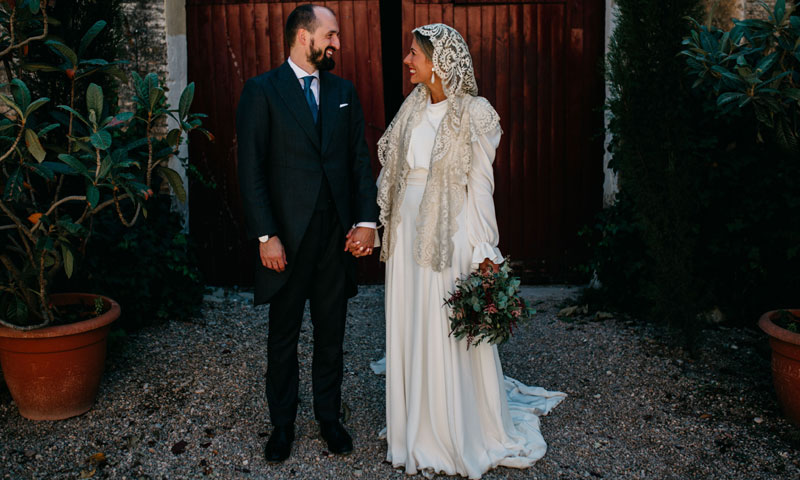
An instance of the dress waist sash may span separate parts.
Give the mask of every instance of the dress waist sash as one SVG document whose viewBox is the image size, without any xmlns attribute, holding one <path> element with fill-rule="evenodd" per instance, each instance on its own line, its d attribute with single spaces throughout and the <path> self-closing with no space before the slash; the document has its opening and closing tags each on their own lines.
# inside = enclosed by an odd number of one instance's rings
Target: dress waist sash
<svg viewBox="0 0 800 480">
<path fill-rule="evenodd" d="M 426 185 L 428 174 L 428 169 L 422 168 L 415 168 L 408 171 L 406 178 L 406 185 L 419 185 L 423 186 Z"/>
</svg>

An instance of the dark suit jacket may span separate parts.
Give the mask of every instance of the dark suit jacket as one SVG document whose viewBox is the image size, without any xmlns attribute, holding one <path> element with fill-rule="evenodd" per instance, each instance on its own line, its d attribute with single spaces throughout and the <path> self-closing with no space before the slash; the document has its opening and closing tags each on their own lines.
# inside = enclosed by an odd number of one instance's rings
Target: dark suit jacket
<svg viewBox="0 0 800 480">
<path fill-rule="evenodd" d="M 298 80 L 287 62 L 279 67 L 248 80 L 242 92 L 237 111 L 238 173 L 248 236 L 277 235 L 286 249 L 289 264 L 285 272 L 277 273 L 262 266 L 259 259 L 256 274 L 255 304 L 267 303 L 291 274 L 292 258 L 299 254 L 298 250 L 313 213 L 323 177 L 327 177 L 338 217 L 345 233 L 355 223 L 377 221 L 376 189 L 365 139 L 363 114 L 353 83 L 326 72 L 320 72 L 320 104 L 321 134 L 315 125 Z M 355 295 L 354 261 L 349 261 L 347 271 L 351 283 L 350 294 Z"/>
</svg>

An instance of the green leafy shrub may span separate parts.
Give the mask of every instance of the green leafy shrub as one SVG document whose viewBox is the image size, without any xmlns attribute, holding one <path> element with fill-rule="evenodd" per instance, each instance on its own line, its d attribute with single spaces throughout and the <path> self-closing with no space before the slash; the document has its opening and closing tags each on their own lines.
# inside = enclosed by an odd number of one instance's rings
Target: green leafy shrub
<svg viewBox="0 0 800 480">
<path fill-rule="evenodd" d="M 93 231 L 91 255 L 84 259 L 78 273 L 66 285 L 64 277 L 54 288 L 60 290 L 67 289 L 97 293 L 114 298 L 123 306 L 122 313 L 117 325 L 129 331 L 172 319 L 187 319 L 196 314 L 201 306 L 204 289 L 196 258 L 188 235 L 183 232 L 181 215 L 171 210 L 169 198 L 156 198 L 148 202 L 148 215 L 145 222 L 139 222 L 131 228 L 123 227 L 114 217 L 113 212 L 104 212 L 96 217 Z"/>
<path fill-rule="evenodd" d="M 800 85 L 795 52 L 800 22 L 780 0 L 771 11 L 771 19 L 737 21 L 730 32 L 684 20 L 685 29 L 672 21 L 675 32 L 685 31 L 682 55 L 676 55 L 679 42 L 672 33 L 665 44 L 650 37 L 664 32 L 662 24 L 649 35 L 638 21 L 648 5 L 619 2 L 631 23 L 621 22 L 609 58 L 614 95 L 611 100 L 614 167 L 621 175 L 619 203 L 601 213 L 595 226 L 585 232 L 595 249 L 590 269 L 596 272 L 602 285 L 597 296 L 617 309 L 680 326 L 690 339 L 703 324 L 702 313 L 718 306 L 731 324 L 752 325 L 762 311 L 795 304 L 800 286 L 800 162 L 797 157 L 797 100 L 793 85 Z M 648 48 L 656 61 L 645 55 Z"/>
<path fill-rule="evenodd" d="M 182 202 L 184 194 L 180 176 L 166 165 L 178 152 L 184 133 L 200 128 L 202 115 L 188 113 L 193 97 L 193 83 L 184 90 L 177 109 L 170 109 L 155 73 L 142 78 L 133 73 L 135 112 L 113 113 L 101 87 L 87 79 L 98 74 L 116 74 L 116 62 L 86 56 L 91 44 L 106 26 L 104 21 L 97 22 L 83 35 L 78 45 L 71 47 L 56 39 L 46 39 L 45 44 L 59 59 L 56 65 L 24 63 L 28 44 L 45 39 L 48 33 L 46 2 L 23 0 L 14 5 L 0 3 L 0 24 L 4 33 L 0 40 L 0 55 L 6 65 L 23 62 L 22 67 L 29 71 L 58 73 L 69 86 L 68 104 L 53 105 L 47 97 L 34 98 L 25 82 L 18 78 L 9 79 L 11 95 L 0 94 L 0 99 L 5 106 L 0 123 L 0 249 L 0 323 L 13 328 L 34 329 L 54 322 L 54 312 L 49 297 L 55 278 L 63 272 L 68 278 L 74 274 L 77 257 L 91 253 L 93 246 L 88 242 L 92 229 L 92 219 L 107 208 L 116 213 L 116 219 L 125 226 L 132 226 L 147 210 L 147 200 L 160 189 L 161 181 L 167 182 Z M 156 128 L 168 115 L 176 119 L 178 127 L 170 130 L 164 139 L 157 138 Z M 84 102 L 78 102 L 76 92 L 85 92 Z"/>
<path fill-rule="evenodd" d="M 650 262 L 647 257 L 640 224 L 636 222 L 632 204 L 625 191 L 620 191 L 615 203 L 599 212 L 594 225 L 585 227 L 580 233 L 589 245 L 591 252 L 590 260 L 583 270 L 589 275 L 594 274 L 600 282 L 596 287 L 585 291 L 585 301 L 599 308 L 624 311 L 632 315 L 641 316 L 649 314 L 649 307 L 645 299 L 644 285 L 646 285 Z"/>
<path fill-rule="evenodd" d="M 699 291 L 693 265 L 697 242 L 694 218 L 697 201 L 696 171 L 698 164 L 698 146 L 704 143 L 703 134 L 694 128 L 698 107 L 689 94 L 683 61 L 678 55 L 688 27 L 683 17 L 700 13 L 698 0 L 618 0 L 617 25 L 611 40 L 607 64 L 607 72 L 611 94 L 607 105 L 611 115 L 610 129 L 613 137 L 610 148 L 614 156 L 612 166 L 619 174 L 621 187 L 630 201 L 631 220 L 640 232 L 644 251 L 639 253 L 648 270 L 640 286 L 644 302 L 650 306 L 648 317 L 683 330 L 690 339 L 697 326 L 692 312 L 697 309 Z M 627 285 L 614 286 L 601 277 L 600 281 L 612 288 L 626 289 Z M 635 252 L 619 252 L 623 257 Z"/>
<path fill-rule="evenodd" d="M 707 173 L 702 207 L 713 221 L 702 223 L 702 237 L 708 252 L 701 260 L 715 298 L 724 311 L 737 322 L 750 323 L 763 311 L 795 303 L 800 289 L 800 279 L 797 275 L 800 264 L 800 151 L 799 145 L 800 79 L 797 46 L 800 42 L 800 17 L 794 15 L 795 7 L 778 0 L 765 19 L 736 20 L 732 29 L 728 31 L 695 23 L 695 28 L 684 41 L 684 55 L 697 91 L 705 98 L 707 107 L 715 119 L 715 135 L 722 148 L 715 152 Z"/>
</svg>

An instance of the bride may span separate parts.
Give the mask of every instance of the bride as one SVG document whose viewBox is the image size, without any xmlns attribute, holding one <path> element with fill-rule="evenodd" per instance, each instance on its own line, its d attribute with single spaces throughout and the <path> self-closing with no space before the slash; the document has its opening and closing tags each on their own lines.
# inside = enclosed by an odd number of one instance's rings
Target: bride
<svg viewBox="0 0 800 480">
<path fill-rule="evenodd" d="M 477 478 L 495 466 L 527 468 L 544 455 L 547 447 L 539 430 L 538 415 L 545 414 L 566 396 L 561 393 L 530 387 L 503 376 L 496 346 L 484 343 L 467 351 L 466 344 L 449 335 L 448 309 L 442 305 L 458 278 L 475 269 L 496 269 L 504 260 L 497 247 L 499 239 L 492 196 L 494 187 L 492 165 L 502 132 L 497 114 L 486 98 L 478 97 L 471 56 L 462 35 L 445 24 L 431 24 L 414 29 L 411 50 L 404 60 L 415 86 L 377 145 L 382 169 L 378 182 L 380 219 L 384 228 L 381 257 L 386 263 L 386 376 L 387 460 L 397 467 L 404 467 L 407 474 L 440 473 Z M 384 370 L 381 362 L 373 368 Z"/>
</svg>

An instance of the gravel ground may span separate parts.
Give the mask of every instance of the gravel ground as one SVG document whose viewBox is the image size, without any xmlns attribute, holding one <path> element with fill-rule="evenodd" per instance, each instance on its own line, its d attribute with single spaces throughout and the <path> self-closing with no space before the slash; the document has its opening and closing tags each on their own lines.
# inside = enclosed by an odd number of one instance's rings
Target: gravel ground
<svg viewBox="0 0 800 480">
<path fill-rule="evenodd" d="M 376 435 L 384 424 L 384 379 L 371 373 L 369 362 L 381 357 L 384 344 L 382 286 L 368 286 L 351 301 L 346 341 L 344 397 L 350 417 L 346 424 L 355 439 L 356 451 L 348 457 L 329 456 L 312 417 L 310 381 L 311 327 L 308 320 L 301 335 L 301 403 L 292 458 L 277 467 L 266 464 L 261 454 L 270 430 L 264 392 L 267 307 L 254 308 L 239 294 L 206 300 L 201 318 L 143 330 L 112 344 L 96 406 L 84 416 L 58 422 L 31 422 L 20 417 L 5 387 L 0 385 L 0 478 L 25 479 L 99 478 L 164 479 L 200 478 L 399 479 L 406 475 L 383 461 L 387 447 Z M 484 475 L 486 479 L 510 478 L 785 479 L 800 478 L 800 430 L 779 417 L 769 374 L 769 349 L 760 332 L 721 328 L 705 331 L 697 358 L 664 342 L 663 332 L 620 319 L 560 318 L 556 316 L 575 289 L 525 287 L 524 295 L 538 303 L 539 314 L 500 350 L 505 373 L 524 382 L 567 393 L 569 397 L 542 421 L 542 430 L 549 447 L 547 455 L 529 470 L 499 468 Z"/>
</svg>

